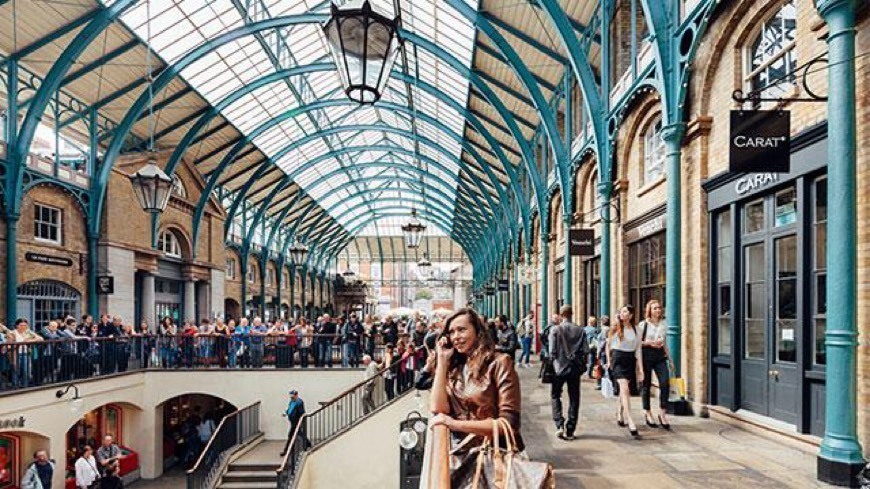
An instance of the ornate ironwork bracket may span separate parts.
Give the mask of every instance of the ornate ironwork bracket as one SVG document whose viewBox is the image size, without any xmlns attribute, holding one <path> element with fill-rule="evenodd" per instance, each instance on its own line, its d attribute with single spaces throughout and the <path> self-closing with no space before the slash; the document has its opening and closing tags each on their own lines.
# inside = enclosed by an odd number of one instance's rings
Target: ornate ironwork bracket
<svg viewBox="0 0 870 489">
<path fill-rule="evenodd" d="M 812 67 L 818 64 L 827 63 L 827 53 L 823 53 L 791 71 L 763 87 L 746 93 L 739 89 L 732 93 L 732 99 L 739 103 L 751 102 L 755 103 L 764 102 L 825 102 L 829 97 L 817 95 L 808 85 L 808 75 Z M 762 91 L 778 84 L 799 71 L 801 72 L 801 84 L 808 97 L 761 97 Z"/>
</svg>

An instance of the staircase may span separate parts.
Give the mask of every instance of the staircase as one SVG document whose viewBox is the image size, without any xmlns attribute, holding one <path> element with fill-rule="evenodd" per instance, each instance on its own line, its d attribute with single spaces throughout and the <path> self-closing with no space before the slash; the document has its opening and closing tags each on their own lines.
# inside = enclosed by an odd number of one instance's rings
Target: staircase
<svg viewBox="0 0 870 489">
<path fill-rule="evenodd" d="M 242 453 L 238 454 L 232 459 L 215 487 L 219 489 L 275 489 L 277 485 L 277 472 L 282 461 L 278 454 L 283 446 L 283 442 L 277 441 L 267 441 L 261 440 L 244 449 Z"/>
<path fill-rule="evenodd" d="M 281 463 L 267 464 L 236 462 L 230 464 L 217 489 L 275 489 L 277 485 L 277 470 Z"/>
</svg>

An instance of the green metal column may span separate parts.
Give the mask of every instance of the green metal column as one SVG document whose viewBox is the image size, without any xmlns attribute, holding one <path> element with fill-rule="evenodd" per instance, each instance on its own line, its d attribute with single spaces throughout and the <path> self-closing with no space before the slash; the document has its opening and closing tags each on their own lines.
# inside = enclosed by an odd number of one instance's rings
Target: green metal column
<svg viewBox="0 0 870 489">
<path fill-rule="evenodd" d="M 301 302 L 300 307 L 300 316 L 310 320 L 309 316 L 306 312 L 305 287 L 307 273 L 304 265 L 300 271 L 300 298 Z"/>
<path fill-rule="evenodd" d="M 247 304 L 246 300 L 248 283 L 248 278 L 247 274 L 248 270 L 248 258 L 242 253 L 240 257 L 241 279 L 241 296 L 240 300 L 241 308 L 241 317 L 248 317 L 247 308 Z"/>
<path fill-rule="evenodd" d="M 268 273 L 268 258 L 261 260 L 260 267 L 260 292 L 261 292 L 259 304 L 259 315 L 265 322 L 266 316 L 267 305 L 266 298 L 266 282 Z M 263 252 L 266 253 L 265 249 Z"/>
<path fill-rule="evenodd" d="M 602 230 L 601 234 L 600 293 L 600 306 L 599 317 L 607 315 L 612 317 L 613 311 L 611 309 L 611 219 L 609 202 L 613 191 L 613 185 L 608 175 L 600 175 L 600 180 L 598 188 L 601 204 L 601 226 Z"/>
<path fill-rule="evenodd" d="M 90 229 L 87 236 L 88 254 L 87 285 L 88 298 L 87 307 L 88 313 L 92 315 L 95 319 L 99 317 L 99 307 L 97 291 L 98 259 L 98 244 L 99 236 L 90 234 Z"/>
<path fill-rule="evenodd" d="M 514 264 L 513 262 L 511 267 L 512 279 L 512 317 L 515 324 L 517 324 L 521 318 L 520 313 L 520 287 L 518 283 L 518 257 L 515 257 Z"/>
<path fill-rule="evenodd" d="M 565 230 L 563 288 L 564 305 L 571 305 L 573 301 L 572 258 L 570 252 L 570 232 L 573 222 L 573 175 L 569 175 L 571 185 L 566 188 L 562 187 L 563 210 L 563 219 Z M 571 94 L 573 82 L 572 70 L 570 64 L 566 64 L 565 68 L 564 85 L 565 108 L 564 125 L 566 145 L 569 153 L 569 161 L 565 162 L 563 172 L 571 168 L 570 156 L 572 139 L 573 105 Z"/>
<path fill-rule="evenodd" d="M 825 336 L 827 365 L 825 417 L 825 433 L 821 445 L 817 466 L 819 480 L 833 484 L 857 486 L 857 476 L 863 465 L 862 449 L 857 439 L 856 416 L 857 277 L 856 272 L 857 239 L 856 218 L 856 104 L 855 59 L 855 20 L 856 2 L 845 0 L 819 0 L 816 7 L 828 25 L 828 139 L 827 143 L 828 179 L 827 267 L 829 276 L 826 293 L 828 316 Z"/>
<path fill-rule="evenodd" d="M 676 375 L 679 376 L 681 371 L 681 145 L 685 131 L 685 125 L 681 123 L 675 123 L 662 128 L 662 137 L 666 146 L 667 160 L 667 203 L 666 226 L 666 279 L 665 302 L 667 327 L 667 345 Z M 646 304 L 635 304 L 636 311 L 642 311 Z"/>
<path fill-rule="evenodd" d="M 5 218 L 6 224 L 6 324 L 12 326 L 17 318 L 17 227 L 20 215 L 13 203 L 18 200 L 20 190 L 11 177 L 11 173 L 7 167 L 7 179 L 5 188 L 6 208 Z M 18 133 L 18 62 L 10 59 L 7 63 L 7 125 L 6 129 L 8 165 L 17 165 L 25 159 L 26 155 L 18 155 L 15 150 Z"/>
<path fill-rule="evenodd" d="M 548 291 L 549 279 L 548 275 L 549 255 L 549 231 L 545 228 L 541 234 L 540 276 L 539 285 L 540 289 L 541 317 L 539 318 L 542 330 L 546 327 L 549 319 L 548 304 L 549 296 Z M 541 216 L 542 221 L 547 218 Z"/>
<path fill-rule="evenodd" d="M 6 276 L 6 312 L 7 324 L 13 325 L 18 316 L 17 307 L 17 288 L 18 284 L 17 271 L 17 228 L 20 215 L 16 213 L 7 213 L 5 217 L 6 221 L 6 255 L 7 259 Z"/>
<path fill-rule="evenodd" d="M 282 307 L 281 300 L 281 293 L 283 282 L 283 276 L 284 266 L 283 259 L 279 259 L 276 265 L 276 302 L 277 306 L 276 311 L 276 317 L 281 318 Z"/>
</svg>

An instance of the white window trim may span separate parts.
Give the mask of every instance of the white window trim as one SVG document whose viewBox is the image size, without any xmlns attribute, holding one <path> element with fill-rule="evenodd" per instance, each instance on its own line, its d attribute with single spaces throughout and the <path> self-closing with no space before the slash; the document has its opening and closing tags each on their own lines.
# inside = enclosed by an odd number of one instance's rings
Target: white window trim
<svg viewBox="0 0 870 489">
<path fill-rule="evenodd" d="M 161 236 L 161 243 L 160 250 L 168 257 L 180 259 L 183 258 L 180 242 L 175 233 L 170 230 L 165 230 Z M 173 246 L 167 246 L 168 243 L 172 243 L 177 252 L 172 250 Z"/>
<path fill-rule="evenodd" d="M 62 209 L 52 206 L 40 203 L 34 203 L 34 240 L 41 243 L 56 245 L 62 245 L 63 241 L 63 213 Z M 44 224 L 57 227 L 57 240 L 37 236 L 37 230 L 38 226 Z M 45 222 L 41 220 L 41 215 L 40 208 L 44 208 L 57 212 L 57 223 Z"/>
<path fill-rule="evenodd" d="M 793 66 L 797 66 L 797 52 L 796 54 L 797 35 L 794 40 L 783 45 L 781 49 L 754 69 L 752 67 L 754 54 L 753 47 L 757 40 L 762 35 L 768 22 L 777 17 L 785 8 L 787 4 L 791 4 L 796 12 L 796 17 L 795 22 L 799 22 L 799 17 L 797 14 L 797 4 L 792 0 L 784 2 L 769 16 L 764 19 L 760 24 L 760 30 L 756 32 L 745 46 L 743 50 L 744 64 L 744 71 L 743 82 L 744 90 L 752 92 L 755 88 L 753 85 L 753 78 L 761 72 L 767 69 L 775 62 L 786 57 L 790 53 L 794 53 Z M 798 84 L 785 80 L 776 86 L 782 88 L 782 95 L 787 97 L 796 94 L 799 90 Z M 794 30 L 797 33 L 797 25 Z M 765 91 L 761 91 L 763 96 Z"/>
<path fill-rule="evenodd" d="M 641 189 L 651 186 L 665 178 L 666 172 L 666 160 L 667 156 L 665 151 L 664 142 L 661 137 L 662 127 L 662 121 L 661 116 L 657 116 L 648 126 L 643 137 L 643 155 L 641 169 Z M 657 175 L 651 175 L 650 169 L 652 168 L 653 159 L 658 160 L 658 165 L 661 169 Z"/>
<path fill-rule="evenodd" d="M 228 279 L 233 280 L 236 278 L 236 264 L 234 258 L 228 258 L 226 261 L 226 268 L 225 272 Z"/>
</svg>

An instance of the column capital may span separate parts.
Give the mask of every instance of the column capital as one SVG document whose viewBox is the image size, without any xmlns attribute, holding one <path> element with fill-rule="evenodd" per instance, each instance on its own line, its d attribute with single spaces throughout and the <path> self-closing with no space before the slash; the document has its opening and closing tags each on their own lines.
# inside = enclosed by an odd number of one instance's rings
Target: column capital
<svg viewBox="0 0 870 489">
<path fill-rule="evenodd" d="M 610 198 L 614 188 L 613 182 L 608 180 L 609 181 L 599 181 L 597 188 L 598 192 L 606 198 Z"/>
<path fill-rule="evenodd" d="M 662 139 L 666 142 L 674 142 L 678 143 L 681 142 L 685 134 L 687 125 L 683 122 L 674 122 L 666 125 L 662 127 L 661 134 Z"/>
<path fill-rule="evenodd" d="M 846 8 L 852 13 L 856 12 L 861 2 L 858 0 L 816 0 L 816 9 L 823 18 L 835 11 Z"/>
</svg>

